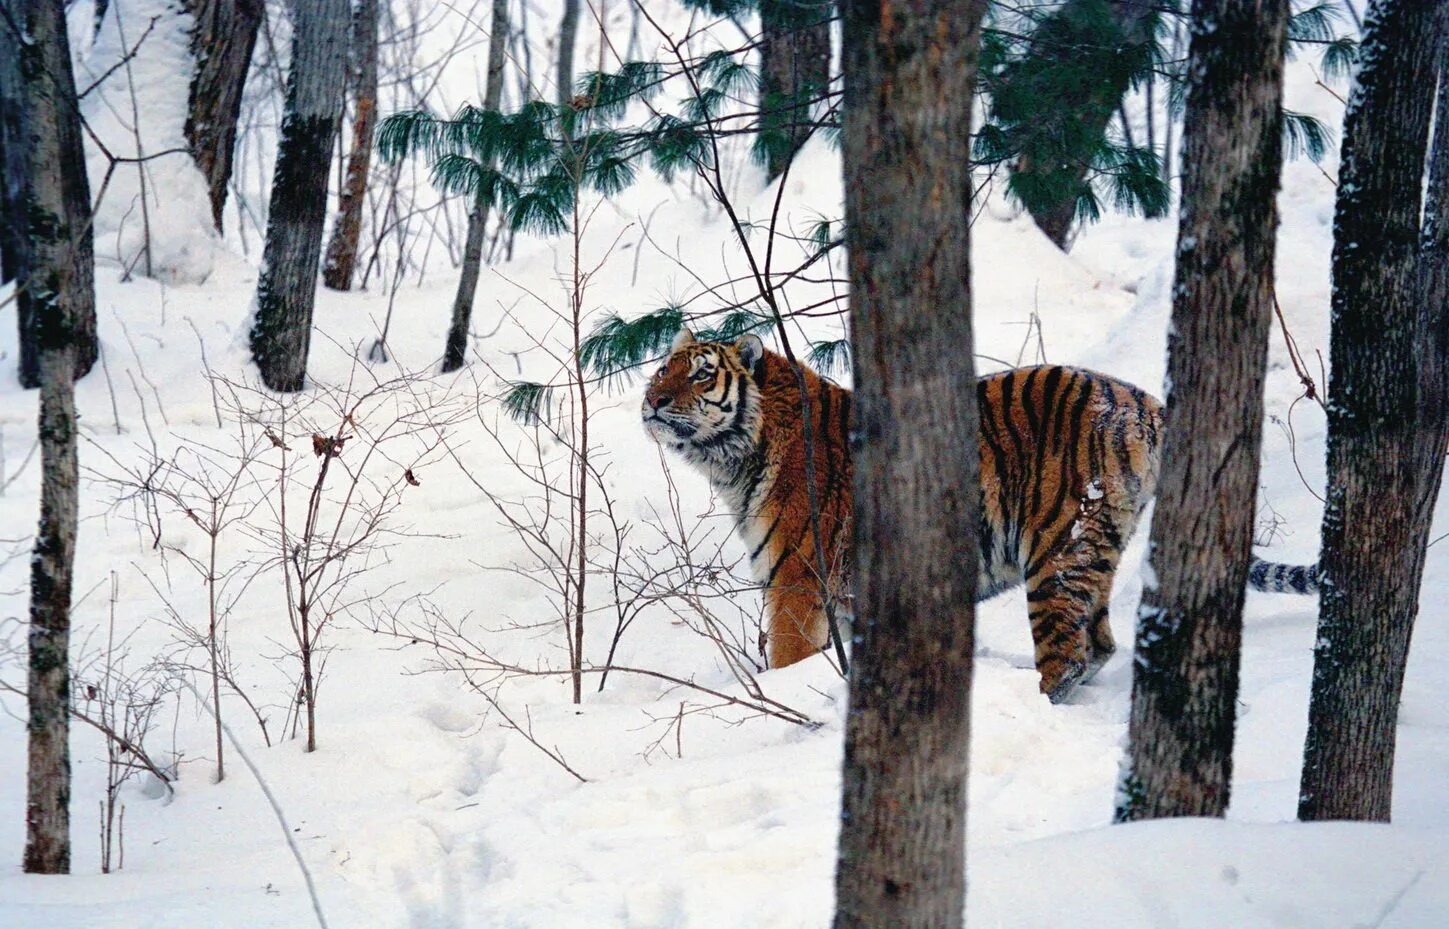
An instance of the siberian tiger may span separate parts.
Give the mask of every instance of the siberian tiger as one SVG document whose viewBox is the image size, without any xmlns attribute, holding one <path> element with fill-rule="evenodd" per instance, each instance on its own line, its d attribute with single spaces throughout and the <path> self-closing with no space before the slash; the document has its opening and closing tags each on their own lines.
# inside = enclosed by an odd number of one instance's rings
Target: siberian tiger
<svg viewBox="0 0 1449 929">
<path fill-rule="evenodd" d="M 1118 560 L 1157 484 L 1162 422 L 1161 403 L 1134 386 L 1092 371 L 1046 364 L 989 375 L 979 380 L 981 505 L 979 596 L 983 599 L 1024 582 L 1041 690 L 1055 703 L 1093 675 L 1116 649 L 1106 613 Z M 765 587 L 767 656 L 770 667 L 783 667 L 815 654 L 828 639 L 822 595 L 849 615 L 852 472 L 849 438 L 852 393 L 801 367 L 812 408 L 814 467 L 827 577 L 821 582 L 811 524 L 799 386 L 789 363 L 749 334 L 732 343 L 698 341 L 684 329 L 647 387 L 641 411 L 648 433 L 701 469 L 734 516 L 755 576 Z M 1317 589 L 1316 568 L 1272 564 L 1253 558 L 1249 584 L 1259 590 L 1310 593 Z"/>
</svg>

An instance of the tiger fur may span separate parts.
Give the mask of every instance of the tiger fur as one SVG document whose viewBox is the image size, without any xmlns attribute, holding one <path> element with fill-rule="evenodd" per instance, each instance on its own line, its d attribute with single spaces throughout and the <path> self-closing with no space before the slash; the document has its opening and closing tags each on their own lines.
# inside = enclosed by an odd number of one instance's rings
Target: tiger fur
<svg viewBox="0 0 1449 929">
<path fill-rule="evenodd" d="M 1041 690 L 1057 703 L 1096 672 L 1116 648 L 1106 612 L 1119 558 L 1157 484 L 1163 417 L 1160 402 L 1134 386 L 1092 371 L 1044 364 L 989 375 L 979 379 L 981 503 L 979 593 L 981 600 L 1024 582 Z M 853 479 L 849 440 L 851 393 L 800 366 L 811 407 L 815 477 L 827 580 L 820 582 L 806 481 L 804 432 L 796 370 L 752 335 L 730 343 L 697 341 L 684 329 L 647 387 L 641 411 L 649 434 L 702 470 L 736 520 L 754 575 L 765 587 L 767 656 L 770 667 L 784 667 L 816 653 L 828 639 L 822 590 L 841 614 L 850 614 L 850 525 Z M 1272 564 L 1253 558 L 1248 583 L 1259 590 L 1310 593 L 1317 589 L 1316 568 Z"/>
</svg>

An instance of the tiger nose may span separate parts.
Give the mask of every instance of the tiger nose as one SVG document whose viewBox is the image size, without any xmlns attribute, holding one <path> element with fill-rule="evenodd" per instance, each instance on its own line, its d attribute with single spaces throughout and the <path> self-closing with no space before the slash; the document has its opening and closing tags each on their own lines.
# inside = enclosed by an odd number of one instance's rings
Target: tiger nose
<svg viewBox="0 0 1449 929">
<path fill-rule="evenodd" d="M 655 411 L 660 410 L 669 405 L 672 401 L 672 396 L 660 394 L 654 397 L 649 400 L 650 404 Z"/>
</svg>

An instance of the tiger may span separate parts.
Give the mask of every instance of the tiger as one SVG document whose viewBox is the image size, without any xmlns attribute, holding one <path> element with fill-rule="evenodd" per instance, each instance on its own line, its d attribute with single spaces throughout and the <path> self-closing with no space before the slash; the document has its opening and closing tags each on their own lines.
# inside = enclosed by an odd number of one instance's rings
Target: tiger
<svg viewBox="0 0 1449 929">
<path fill-rule="evenodd" d="M 1046 364 L 992 373 L 978 379 L 980 500 L 978 599 L 1024 584 L 1041 692 L 1057 704 L 1094 676 L 1116 649 L 1107 613 L 1116 567 L 1158 482 L 1164 410 L 1160 401 L 1127 382 L 1086 369 Z M 850 391 L 767 349 L 756 334 L 731 341 L 702 341 L 683 328 L 646 387 L 640 411 L 650 437 L 700 470 L 731 514 L 765 601 L 765 652 L 769 668 L 783 668 L 814 655 L 828 644 L 826 602 L 841 616 L 851 617 L 851 520 L 853 489 Z M 1310 594 L 1318 591 L 1317 567 L 1273 564 L 1253 557 L 1248 582 L 1256 590 Z M 813 527 L 799 379 L 809 399 L 818 528 Z"/>
</svg>

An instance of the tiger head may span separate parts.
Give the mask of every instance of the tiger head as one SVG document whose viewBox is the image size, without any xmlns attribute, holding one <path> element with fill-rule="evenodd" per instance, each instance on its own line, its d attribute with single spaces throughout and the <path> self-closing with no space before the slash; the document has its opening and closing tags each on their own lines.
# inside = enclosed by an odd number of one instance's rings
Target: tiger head
<svg viewBox="0 0 1449 929">
<path fill-rule="evenodd" d="M 697 341 L 689 330 L 684 329 L 675 337 L 669 356 L 649 380 L 641 409 L 644 425 L 654 439 L 697 461 L 723 464 L 726 458 L 748 450 L 756 441 L 760 425 L 760 392 L 755 370 L 766 352 L 758 336 L 746 335 L 733 342 Z"/>
</svg>

